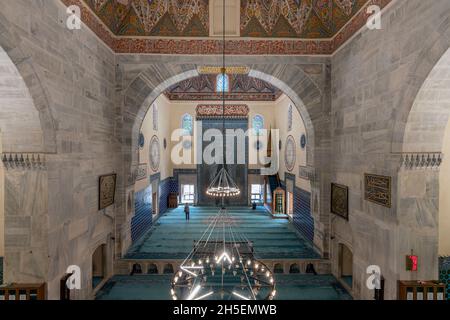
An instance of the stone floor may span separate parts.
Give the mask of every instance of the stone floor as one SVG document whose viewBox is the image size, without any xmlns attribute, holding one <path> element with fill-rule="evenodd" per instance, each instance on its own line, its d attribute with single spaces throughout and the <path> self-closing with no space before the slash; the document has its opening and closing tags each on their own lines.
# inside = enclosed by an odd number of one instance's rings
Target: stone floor
<svg viewBox="0 0 450 320">
<path fill-rule="evenodd" d="M 132 246 L 125 258 L 134 259 L 184 259 L 192 249 L 194 239 L 198 240 L 206 228 L 211 218 L 218 213 L 218 208 L 206 207 L 191 207 L 190 220 L 186 222 L 183 208 L 179 207 L 165 214 L 159 219 L 148 233 Z M 255 210 L 245 208 L 229 208 L 228 211 L 237 224 L 232 229 L 243 234 L 254 243 L 255 257 L 262 259 L 270 259 L 274 258 L 283 259 L 317 259 L 321 256 L 314 250 L 309 242 L 298 235 L 290 222 L 285 219 L 273 219 L 267 211 L 260 206 Z"/>
<path fill-rule="evenodd" d="M 314 275 L 299 274 L 295 275 L 275 275 L 277 293 L 276 300 L 348 300 L 353 299 L 332 275 Z M 133 276 L 115 276 L 109 281 L 105 285 L 98 293 L 96 298 L 99 300 L 166 300 L 171 299 L 170 294 L 170 289 L 171 275 L 137 275 Z"/>
</svg>

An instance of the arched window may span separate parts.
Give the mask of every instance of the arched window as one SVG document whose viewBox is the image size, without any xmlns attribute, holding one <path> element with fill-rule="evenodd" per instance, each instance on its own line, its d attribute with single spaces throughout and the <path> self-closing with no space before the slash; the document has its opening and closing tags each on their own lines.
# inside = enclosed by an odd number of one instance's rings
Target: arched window
<svg viewBox="0 0 450 320">
<path fill-rule="evenodd" d="M 185 114 L 182 116 L 182 120 L 181 127 L 185 132 L 184 133 L 184 135 L 192 135 L 193 131 L 193 117 L 189 114 Z"/>
<path fill-rule="evenodd" d="M 292 105 L 289 105 L 288 112 L 288 120 L 287 118 L 288 124 L 288 131 L 291 131 L 292 129 L 292 121 L 293 113 L 293 109 Z"/>
<path fill-rule="evenodd" d="M 153 124 L 153 129 L 154 131 L 158 131 L 158 108 L 156 104 L 153 104 L 152 110 Z"/>
<path fill-rule="evenodd" d="M 264 129 L 264 120 L 263 116 L 259 115 L 255 115 L 252 120 L 252 127 L 256 135 L 259 135 L 263 132 L 260 130 Z"/>
<path fill-rule="evenodd" d="M 228 75 L 221 73 L 217 75 L 216 82 L 216 91 L 219 92 L 228 92 L 229 90 L 229 79 Z"/>
</svg>

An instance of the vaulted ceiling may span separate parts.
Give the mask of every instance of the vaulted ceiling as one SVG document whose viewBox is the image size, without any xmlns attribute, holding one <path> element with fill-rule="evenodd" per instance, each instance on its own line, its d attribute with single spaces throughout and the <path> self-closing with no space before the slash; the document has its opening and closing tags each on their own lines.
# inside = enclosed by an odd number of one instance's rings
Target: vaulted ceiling
<svg viewBox="0 0 450 320">
<path fill-rule="evenodd" d="M 265 54 L 288 55 L 311 54 L 331 54 L 363 27 L 371 13 L 366 10 L 371 5 L 377 5 L 382 9 L 393 0 L 225 0 L 235 3 L 236 10 L 231 10 L 236 15 L 229 19 L 236 24 L 234 37 L 227 38 L 226 50 L 228 54 Z M 210 35 L 217 35 L 217 21 L 213 23 L 218 3 L 212 1 L 218 1 L 221 7 L 221 0 L 60 0 L 68 6 L 76 5 L 81 7 L 81 16 L 84 23 L 91 29 L 110 47 L 117 53 L 191 54 L 220 54 L 222 50 L 221 40 Z"/>
<path fill-rule="evenodd" d="M 230 80 L 229 91 L 225 93 L 225 99 L 231 101 L 275 101 L 281 96 L 282 92 L 278 89 L 265 81 L 244 75 L 233 74 L 229 76 Z M 185 80 L 169 88 L 164 94 L 171 100 L 196 101 L 211 101 L 223 99 L 223 93 L 216 93 L 216 79 L 217 75 L 211 74 L 206 74 Z"/>
</svg>

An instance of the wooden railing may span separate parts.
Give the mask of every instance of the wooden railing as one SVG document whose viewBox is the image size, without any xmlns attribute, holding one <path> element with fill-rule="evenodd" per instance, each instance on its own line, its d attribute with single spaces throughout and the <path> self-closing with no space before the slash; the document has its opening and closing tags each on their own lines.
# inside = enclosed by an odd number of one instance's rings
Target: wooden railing
<svg viewBox="0 0 450 320">
<path fill-rule="evenodd" d="M 401 300 L 445 300 L 445 284 L 441 283 L 438 281 L 398 281 L 398 299 Z"/>
<path fill-rule="evenodd" d="M 0 286 L 0 301 L 3 300 L 9 301 L 16 300 L 45 300 L 46 296 L 46 288 L 45 284 L 12 284 L 10 285 Z"/>
</svg>

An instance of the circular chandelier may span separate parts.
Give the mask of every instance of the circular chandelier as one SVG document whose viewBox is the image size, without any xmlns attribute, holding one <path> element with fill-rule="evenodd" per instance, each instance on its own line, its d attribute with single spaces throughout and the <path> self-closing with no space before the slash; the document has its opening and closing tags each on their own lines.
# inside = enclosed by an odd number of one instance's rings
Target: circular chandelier
<svg viewBox="0 0 450 320">
<path fill-rule="evenodd" d="M 233 299 L 246 300 L 272 300 L 276 294 L 275 282 L 273 274 L 266 265 L 254 257 L 252 243 L 243 235 L 234 231 L 232 227 L 236 222 L 229 214 L 226 209 L 221 209 L 218 214 L 211 221 L 200 239 L 196 241 L 192 250 L 172 278 L 170 293 L 173 300 L 201 300 L 205 299 L 220 300 L 229 300 Z"/>
<path fill-rule="evenodd" d="M 207 189 L 206 193 L 211 196 L 216 197 L 228 197 L 237 196 L 240 194 L 240 190 L 229 174 L 225 167 L 222 167 Z"/>
</svg>

